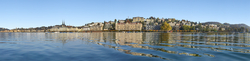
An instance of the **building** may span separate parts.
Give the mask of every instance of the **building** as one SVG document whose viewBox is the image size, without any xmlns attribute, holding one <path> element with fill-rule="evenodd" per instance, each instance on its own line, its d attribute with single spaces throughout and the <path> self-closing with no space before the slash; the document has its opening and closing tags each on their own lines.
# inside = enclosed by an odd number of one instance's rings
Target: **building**
<svg viewBox="0 0 250 61">
<path fill-rule="evenodd" d="M 92 31 L 99 31 L 103 30 L 103 25 L 97 25 L 95 26 L 91 26 L 90 29 Z"/>
<path fill-rule="evenodd" d="M 109 21 L 110 24 L 115 24 L 115 22 L 113 21 Z"/>
<path fill-rule="evenodd" d="M 177 26 L 173 26 L 172 29 L 173 30 L 180 30 L 180 26 L 176 25 Z"/>
<path fill-rule="evenodd" d="M 167 21 L 175 21 L 175 18 L 168 18 Z"/>
<path fill-rule="evenodd" d="M 105 23 L 104 27 L 103 25 L 103 30 L 112 30 L 113 28 L 113 24 L 109 23 Z"/>
<path fill-rule="evenodd" d="M 55 32 L 61 32 L 72 31 L 70 32 L 74 31 L 72 32 L 78 31 L 82 31 L 82 29 L 78 27 L 68 26 L 66 26 L 64 21 L 63 20 L 62 25 L 57 25 L 49 29 L 48 30 L 48 31 Z M 37 30 L 31 30 L 31 32 L 43 32 L 47 30 L 39 30 L 35 29 Z"/>
<path fill-rule="evenodd" d="M 50 31 L 54 32 L 67 31 L 68 27 L 54 27 L 49 30 Z M 32 32 L 36 32 L 36 30 L 32 30 Z"/>
<path fill-rule="evenodd" d="M 221 28 L 222 31 L 225 31 L 225 28 Z"/>
<path fill-rule="evenodd" d="M 147 19 L 144 21 L 149 22 L 154 22 L 156 20 L 152 19 Z"/>
<path fill-rule="evenodd" d="M 168 23 L 171 27 L 175 26 L 176 22 L 170 22 Z"/>
<path fill-rule="evenodd" d="M 133 21 L 131 22 L 143 22 L 144 20 L 144 18 L 142 17 L 133 17 Z"/>
<path fill-rule="evenodd" d="M 210 29 L 214 29 L 219 30 L 219 26 L 218 28 L 217 25 L 213 24 L 208 24 L 208 25 Z"/>
<path fill-rule="evenodd" d="M 125 20 L 118 20 L 118 23 L 125 23 Z"/>
<path fill-rule="evenodd" d="M 142 24 L 140 23 L 116 23 L 115 29 L 118 30 L 142 30 Z"/>
<path fill-rule="evenodd" d="M 89 31 L 90 29 L 90 27 L 83 27 L 82 30 L 85 31 Z"/>
<path fill-rule="evenodd" d="M 64 21 L 63 20 L 62 25 L 56 25 L 50 29 L 48 30 L 54 32 L 67 31 L 67 26 L 66 26 Z M 31 30 L 31 32 L 38 32 L 35 30 Z"/>
<path fill-rule="evenodd" d="M 198 26 L 198 24 L 197 23 L 193 23 L 193 24 L 190 25 L 192 26 Z"/>
<path fill-rule="evenodd" d="M 160 27 L 162 26 L 158 25 L 146 25 L 144 28 L 144 30 L 160 30 Z"/>
<path fill-rule="evenodd" d="M 84 26 L 86 27 L 83 27 L 84 32 L 85 31 L 89 30 L 94 31 L 99 31 L 103 30 L 103 28 L 104 24 L 101 22 L 94 22 L 96 23 L 93 22 L 91 23 L 89 23 Z"/>
<path fill-rule="evenodd" d="M 67 31 L 82 31 L 82 28 L 80 27 L 69 27 L 68 26 Z"/>
<path fill-rule="evenodd" d="M 161 23 L 165 22 L 165 19 L 164 18 L 160 19 L 157 21 Z"/>
</svg>

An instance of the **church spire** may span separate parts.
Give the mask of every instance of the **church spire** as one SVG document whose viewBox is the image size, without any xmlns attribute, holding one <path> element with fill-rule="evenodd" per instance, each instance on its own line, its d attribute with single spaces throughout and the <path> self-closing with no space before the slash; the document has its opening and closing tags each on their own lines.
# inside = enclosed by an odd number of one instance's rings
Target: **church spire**
<svg viewBox="0 0 250 61">
<path fill-rule="evenodd" d="M 63 19 L 62 24 L 63 25 L 65 25 L 65 21 Z"/>
<path fill-rule="evenodd" d="M 66 27 L 65 22 L 63 19 L 62 23 L 62 27 Z"/>
</svg>

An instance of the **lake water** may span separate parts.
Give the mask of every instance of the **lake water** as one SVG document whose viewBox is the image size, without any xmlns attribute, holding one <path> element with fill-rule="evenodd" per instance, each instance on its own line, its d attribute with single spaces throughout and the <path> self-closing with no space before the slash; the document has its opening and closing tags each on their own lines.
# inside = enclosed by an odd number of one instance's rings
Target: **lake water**
<svg viewBox="0 0 250 61">
<path fill-rule="evenodd" d="M 231 61 L 246 61 L 250 60 L 250 34 L 246 33 L 158 33 L 154 32 L 138 33 L 130 33 L 108 32 L 99 32 L 95 33 L 0 33 L 0 61 L 161 61 L 165 60 L 174 61 Z"/>
</svg>

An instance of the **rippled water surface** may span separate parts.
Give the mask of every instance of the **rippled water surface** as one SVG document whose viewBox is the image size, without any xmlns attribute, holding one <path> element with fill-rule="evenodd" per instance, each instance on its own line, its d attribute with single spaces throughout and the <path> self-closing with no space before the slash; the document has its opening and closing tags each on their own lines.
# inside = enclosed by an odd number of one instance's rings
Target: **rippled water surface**
<svg viewBox="0 0 250 61">
<path fill-rule="evenodd" d="M 219 61 L 246 61 L 250 60 L 250 35 L 247 33 L 156 33 L 152 32 L 148 33 L 130 33 L 108 32 L 101 32 L 97 33 L 0 33 L 0 61 L 161 61 L 165 60 L 174 61 L 214 61 L 212 60 Z"/>
</svg>

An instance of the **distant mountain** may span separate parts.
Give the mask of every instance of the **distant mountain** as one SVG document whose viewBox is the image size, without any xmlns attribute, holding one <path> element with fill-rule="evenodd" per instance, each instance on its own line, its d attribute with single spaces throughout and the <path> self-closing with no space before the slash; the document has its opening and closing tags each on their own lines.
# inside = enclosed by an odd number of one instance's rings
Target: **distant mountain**
<svg viewBox="0 0 250 61">
<path fill-rule="evenodd" d="M 228 23 L 222 23 L 225 25 L 231 25 Z"/>
<path fill-rule="evenodd" d="M 230 24 L 230 27 L 235 28 L 237 28 L 244 27 L 249 29 L 250 27 L 248 25 L 244 24 Z"/>
<path fill-rule="evenodd" d="M 249 28 L 249 26 L 245 24 L 235 24 L 223 23 L 223 24 L 219 22 L 206 22 L 203 24 L 215 24 L 219 25 L 217 24 L 226 25 L 230 25 L 230 27 L 244 27 Z"/>
<path fill-rule="evenodd" d="M 223 23 L 217 22 L 206 22 L 203 24 L 221 24 Z"/>
<path fill-rule="evenodd" d="M 223 23 L 223 24 L 219 22 L 205 22 L 205 24 L 210 24 L 223 25 L 229 25 L 229 27 L 234 28 L 238 28 L 242 27 L 246 28 L 250 30 L 250 27 L 248 25 L 244 24 L 235 24 Z"/>
</svg>

